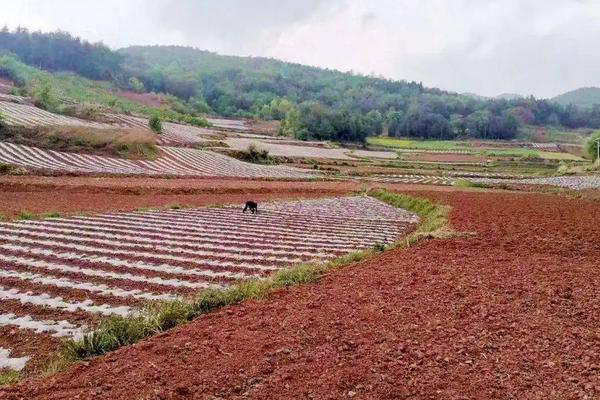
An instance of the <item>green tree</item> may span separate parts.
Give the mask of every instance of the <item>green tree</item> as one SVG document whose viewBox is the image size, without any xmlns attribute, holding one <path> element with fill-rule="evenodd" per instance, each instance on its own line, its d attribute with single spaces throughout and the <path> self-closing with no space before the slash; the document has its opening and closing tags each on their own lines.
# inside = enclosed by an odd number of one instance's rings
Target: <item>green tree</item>
<svg viewBox="0 0 600 400">
<path fill-rule="evenodd" d="M 590 138 L 587 142 L 585 147 L 586 149 L 587 154 L 591 156 L 593 160 L 596 160 L 598 155 L 598 146 L 600 146 L 600 131 L 596 131 L 598 132 L 593 133 Z"/>
<path fill-rule="evenodd" d="M 149 120 L 149 125 L 150 129 L 158 134 L 161 134 L 163 129 L 162 124 L 161 118 L 158 114 L 154 113 L 155 114 L 152 114 Z"/>
<path fill-rule="evenodd" d="M 389 137 L 390 136 L 400 136 L 401 134 L 402 113 L 390 107 L 390 110 L 386 113 L 385 120 L 387 127 Z"/>
<path fill-rule="evenodd" d="M 364 119 L 365 127 L 369 135 L 380 135 L 383 131 L 383 123 L 384 119 L 381 113 L 377 110 L 371 110 L 366 114 Z"/>
<path fill-rule="evenodd" d="M 292 108 L 291 110 L 286 113 L 286 117 L 282 120 L 278 130 L 278 134 L 282 136 L 295 137 L 299 136 L 299 132 L 301 129 L 299 121 L 299 113 L 296 109 Z"/>
<path fill-rule="evenodd" d="M 129 88 L 133 91 L 139 93 L 144 92 L 145 88 L 143 83 L 142 83 L 137 77 L 133 76 L 129 78 L 128 83 Z"/>
<path fill-rule="evenodd" d="M 48 111 L 57 111 L 59 102 L 50 83 L 46 81 L 42 81 L 34 85 L 33 91 L 33 97 L 35 105 L 39 107 Z"/>
</svg>

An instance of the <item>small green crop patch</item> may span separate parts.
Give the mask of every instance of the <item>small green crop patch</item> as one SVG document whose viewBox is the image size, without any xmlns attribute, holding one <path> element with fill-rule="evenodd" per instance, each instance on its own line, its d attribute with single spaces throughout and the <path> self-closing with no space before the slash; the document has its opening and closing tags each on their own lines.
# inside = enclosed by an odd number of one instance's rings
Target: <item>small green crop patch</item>
<svg viewBox="0 0 600 400">
<path fill-rule="evenodd" d="M 31 220 L 36 219 L 36 215 L 26 210 L 22 210 L 17 214 L 17 218 L 21 220 Z"/>
<path fill-rule="evenodd" d="M 487 184 L 480 182 L 474 182 L 464 179 L 459 179 L 455 181 L 454 180 L 453 186 L 461 188 L 490 188 L 491 186 Z"/>
<path fill-rule="evenodd" d="M 540 151 L 539 153 L 539 157 L 543 159 L 549 160 L 570 161 L 584 161 L 586 160 L 581 157 L 577 156 L 573 154 L 560 152 L 552 152 Z"/>
<path fill-rule="evenodd" d="M 388 147 L 398 149 L 434 150 L 472 150 L 472 148 L 461 142 L 456 141 L 434 140 L 416 140 L 385 137 L 369 137 L 367 140 L 367 144 L 375 146 Z"/>
<path fill-rule="evenodd" d="M 0 371 L 0 387 L 3 386 L 12 384 L 16 383 L 22 378 L 21 374 L 15 371 L 11 370 L 2 370 L 4 371 Z"/>
<path fill-rule="evenodd" d="M 484 151 L 482 155 L 489 157 L 504 157 L 509 158 L 532 159 L 539 159 L 540 157 L 539 152 L 534 150 L 523 148 L 512 148 L 510 149 L 495 149 Z"/>
</svg>

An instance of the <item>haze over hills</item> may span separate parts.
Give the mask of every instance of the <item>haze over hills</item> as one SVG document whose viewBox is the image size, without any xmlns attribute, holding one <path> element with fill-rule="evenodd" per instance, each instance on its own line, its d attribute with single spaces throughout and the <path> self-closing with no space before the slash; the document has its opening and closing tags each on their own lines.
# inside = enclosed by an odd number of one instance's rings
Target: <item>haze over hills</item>
<svg viewBox="0 0 600 400">
<path fill-rule="evenodd" d="M 600 105 L 600 88 L 596 87 L 586 87 L 582 88 L 576 89 L 575 90 L 564 93 L 553 98 L 552 100 L 564 106 L 571 104 L 581 107 L 590 107 L 596 105 Z"/>
</svg>

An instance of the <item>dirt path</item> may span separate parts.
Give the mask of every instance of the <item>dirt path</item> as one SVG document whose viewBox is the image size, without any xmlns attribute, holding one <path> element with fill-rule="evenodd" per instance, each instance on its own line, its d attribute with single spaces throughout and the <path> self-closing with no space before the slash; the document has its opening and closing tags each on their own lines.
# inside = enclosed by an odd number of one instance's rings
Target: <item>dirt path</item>
<svg viewBox="0 0 600 400">
<path fill-rule="evenodd" d="M 600 394 L 600 312 L 598 250 L 600 231 L 600 203 L 539 194 L 426 192 L 428 196 L 453 205 L 452 223 L 459 230 L 479 232 L 476 237 L 429 241 L 406 250 L 397 250 L 332 273 L 319 283 L 277 292 L 267 301 L 246 303 L 203 317 L 190 324 L 49 379 L 35 379 L 0 391 L 1 399 L 206 399 L 235 398 L 278 399 L 303 398 L 326 399 L 351 398 L 378 399 L 403 398 L 451 399 L 500 398 L 541 399 L 597 398 Z"/>
</svg>

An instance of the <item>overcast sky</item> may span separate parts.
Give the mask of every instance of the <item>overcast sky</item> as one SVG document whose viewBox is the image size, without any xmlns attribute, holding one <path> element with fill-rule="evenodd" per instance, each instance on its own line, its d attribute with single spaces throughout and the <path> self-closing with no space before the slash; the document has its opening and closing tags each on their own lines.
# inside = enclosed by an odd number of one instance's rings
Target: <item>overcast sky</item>
<svg viewBox="0 0 600 400">
<path fill-rule="evenodd" d="M 402 79 L 421 81 L 426 85 L 454 91 L 493 95 L 510 92 L 548 97 L 582 86 L 600 86 L 600 0 L 248 0 L 0 0 L 0 24 L 13 28 L 19 25 L 32 29 L 51 30 L 62 29 L 92 41 L 101 41 L 114 48 L 137 44 L 175 44 L 192 46 L 224 54 L 266 56 L 300 63 Z"/>
</svg>

